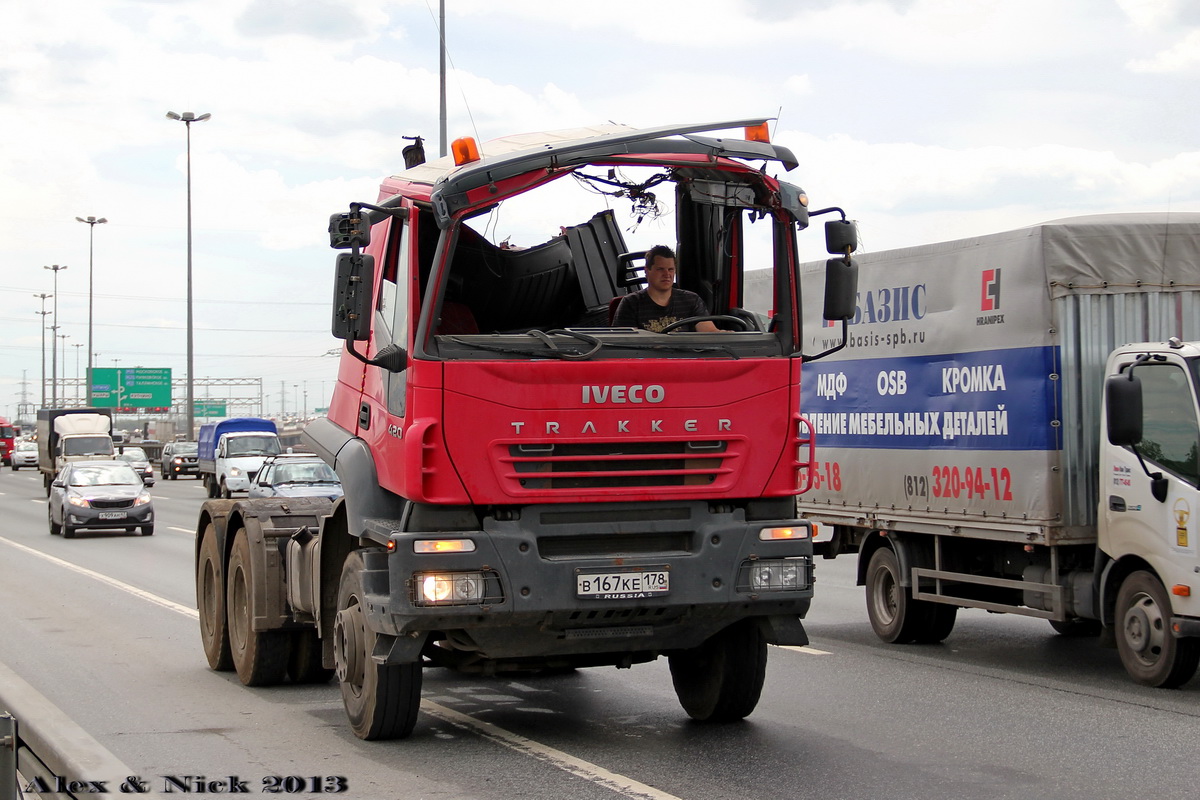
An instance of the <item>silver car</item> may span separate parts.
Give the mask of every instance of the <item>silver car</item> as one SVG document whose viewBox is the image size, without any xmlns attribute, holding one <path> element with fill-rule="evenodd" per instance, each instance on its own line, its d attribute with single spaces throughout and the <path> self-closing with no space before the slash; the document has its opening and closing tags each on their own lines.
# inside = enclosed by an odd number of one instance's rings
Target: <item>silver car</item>
<svg viewBox="0 0 1200 800">
<path fill-rule="evenodd" d="M 37 468 L 38 464 L 38 450 L 36 442 L 30 441 L 22 441 L 16 443 L 12 454 L 11 463 L 11 469 L 15 471 L 23 467 Z"/>
<path fill-rule="evenodd" d="M 142 477 L 125 460 L 76 462 L 64 466 L 52 483 L 48 503 L 49 528 L 52 535 L 60 533 L 66 538 L 73 538 L 79 529 L 133 531 L 140 529 L 142 535 L 152 535 L 154 531 L 154 510 L 152 498 L 143 483 Z"/>
<path fill-rule="evenodd" d="M 150 486 L 155 485 L 153 470 L 145 450 L 139 447 L 125 446 L 115 458 L 129 463 L 142 477 L 145 485 Z"/>
</svg>

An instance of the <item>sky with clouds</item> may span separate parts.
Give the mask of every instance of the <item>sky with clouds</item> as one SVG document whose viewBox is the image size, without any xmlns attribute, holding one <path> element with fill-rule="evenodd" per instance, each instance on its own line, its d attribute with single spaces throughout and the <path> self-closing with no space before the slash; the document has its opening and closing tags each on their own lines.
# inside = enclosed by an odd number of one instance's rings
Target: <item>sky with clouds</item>
<svg viewBox="0 0 1200 800">
<path fill-rule="evenodd" d="M 327 218 L 354 200 L 374 201 L 379 179 L 402 168 L 403 135 L 423 135 L 432 156 L 438 148 L 437 0 L 58 0 L 45 4 L 5 0 L 0 11 L 0 414 L 13 416 L 22 397 L 40 402 L 42 335 L 39 294 L 52 291 L 51 265 L 59 264 L 58 319 L 64 346 L 59 373 L 74 378 L 87 335 L 89 228 L 75 217 L 106 217 L 94 230 L 94 348 L 98 367 L 169 367 L 184 376 L 186 269 L 185 129 L 167 111 L 213 114 L 191 128 L 196 377 L 263 377 L 269 409 L 322 406 L 336 375 L 329 326 L 334 252 L 327 247 Z M 800 163 L 787 179 L 806 188 L 815 206 L 839 205 L 860 223 L 863 249 L 879 250 L 1000 231 L 1067 216 L 1108 211 L 1200 211 L 1200 4 L 1185 0 L 611 0 L 599 4 L 541 0 L 446 0 L 449 135 L 497 136 L 612 121 L 639 126 L 775 115 L 774 140 L 792 148 Z M 820 232 L 805 236 L 806 257 L 824 257 Z"/>
</svg>

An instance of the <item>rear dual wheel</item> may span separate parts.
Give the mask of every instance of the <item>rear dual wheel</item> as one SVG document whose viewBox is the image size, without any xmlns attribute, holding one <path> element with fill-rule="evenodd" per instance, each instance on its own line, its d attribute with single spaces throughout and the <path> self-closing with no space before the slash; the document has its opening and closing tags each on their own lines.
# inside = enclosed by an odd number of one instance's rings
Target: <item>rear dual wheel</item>
<svg viewBox="0 0 1200 800">
<path fill-rule="evenodd" d="M 253 630 L 253 589 L 256 577 L 247 535 L 244 528 L 239 528 L 235 535 L 229 561 L 225 600 L 228 622 L 228 635 L 232 664 L 241 682 L 247 686 L 268 686 L 282 682 L 287 672 L 289 653 L 288 631 L 279 630 L 257 631 Z"/>
<path fill-rule="evenodd" d="M 929 644 L 941 642 L 951 633 L 956 622 L 957 606 L 913 599 L 911 589 L 901 584 L 901 575 L 897 555 L 888 547 L 880 547 L 872 556 L 868 564 L 866 579 L 866 598 L 868 614 L 873 629 L 879 638 L 888 643 L 920 643 Z"/>
</svg>

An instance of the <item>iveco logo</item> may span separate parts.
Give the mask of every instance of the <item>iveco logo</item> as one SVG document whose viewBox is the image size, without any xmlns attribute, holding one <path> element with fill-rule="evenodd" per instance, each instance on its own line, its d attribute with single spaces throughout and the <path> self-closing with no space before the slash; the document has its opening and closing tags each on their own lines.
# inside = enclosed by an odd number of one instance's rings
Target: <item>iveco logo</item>
<svg viewBox="0 0 1200 800">
<path fill-rule="evenodd" d="M 582 386 L 582 403 L 587 404 L 605 403 L 624 404 L 661 403 L 665 395 L 664 387 L 660 385 L 615 385 L 609 386 L 587 385 Z"/>
</svg>

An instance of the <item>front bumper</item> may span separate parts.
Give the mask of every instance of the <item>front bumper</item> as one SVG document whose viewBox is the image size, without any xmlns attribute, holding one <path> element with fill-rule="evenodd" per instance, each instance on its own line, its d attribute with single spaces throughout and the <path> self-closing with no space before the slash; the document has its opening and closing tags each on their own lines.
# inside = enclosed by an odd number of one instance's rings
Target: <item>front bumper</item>
<svg viewBox="0 0 1200 800">
<path fill-rule="evenodd" d="M 154 522 L 154 512 L 151 503 L 127 509 L 102 509 L 68 506 L 63 513 L 66 524 L 75 529 L 104 530 L 124 529 L 130 527 L 147 525 Z M 101 514 L 111 516 L 121 513 L 125 515 L 118 518 L 102 518 Z"/>
<path fill-rule="evenodd" d="M 785 527 L 807 532 L 809 524 L 795 519 L 746 521 L 743 510 L 711 511 L 706 503 L 525 507 L 508 519 L 487 518 L 482 530 L 461 533 L 391 532 L 392 554 L 378 551 L 366 559 L 368 596 L 377 587 L 381 596 L 369 598 L 370 626 L 378 632 L 402 637 L 428 631 L 455 631 L 447 638 L 483 657 L 495 659 L 635 651 L 661 652 L 694 647 L 735 621 L 749 617 L 788 618 L 792 624 L 775 626 L 794 637 L 779 644 L 807 643 L 797 619 L 806 615 L 813 593 L 812 539 L 760 540 L 761 529 Z M 597 599 L 577 595 L 577 576 L 633 569 L 668 572 L 671 589 L 666 593 Z M 482 601 L 460 605 L 418 606 L 416 584 L 424 573 L 484 572 L 487 589 Z M 786 562 L 795 581 L 780 589 L 765 588 L 751 580 L 751 566 Z M 415 554 L 415 540 L 470 538 L 475 552 Z"/>
<path fill-rule="evenodd" d="M 164 473 L 176 475 L 184 475 L 189 474 L 194 475 L 198 473 L 198 467 L 195 461 L 176 464 L 173 462 L 167 465 L 164 469 Z"/>
</svg>

